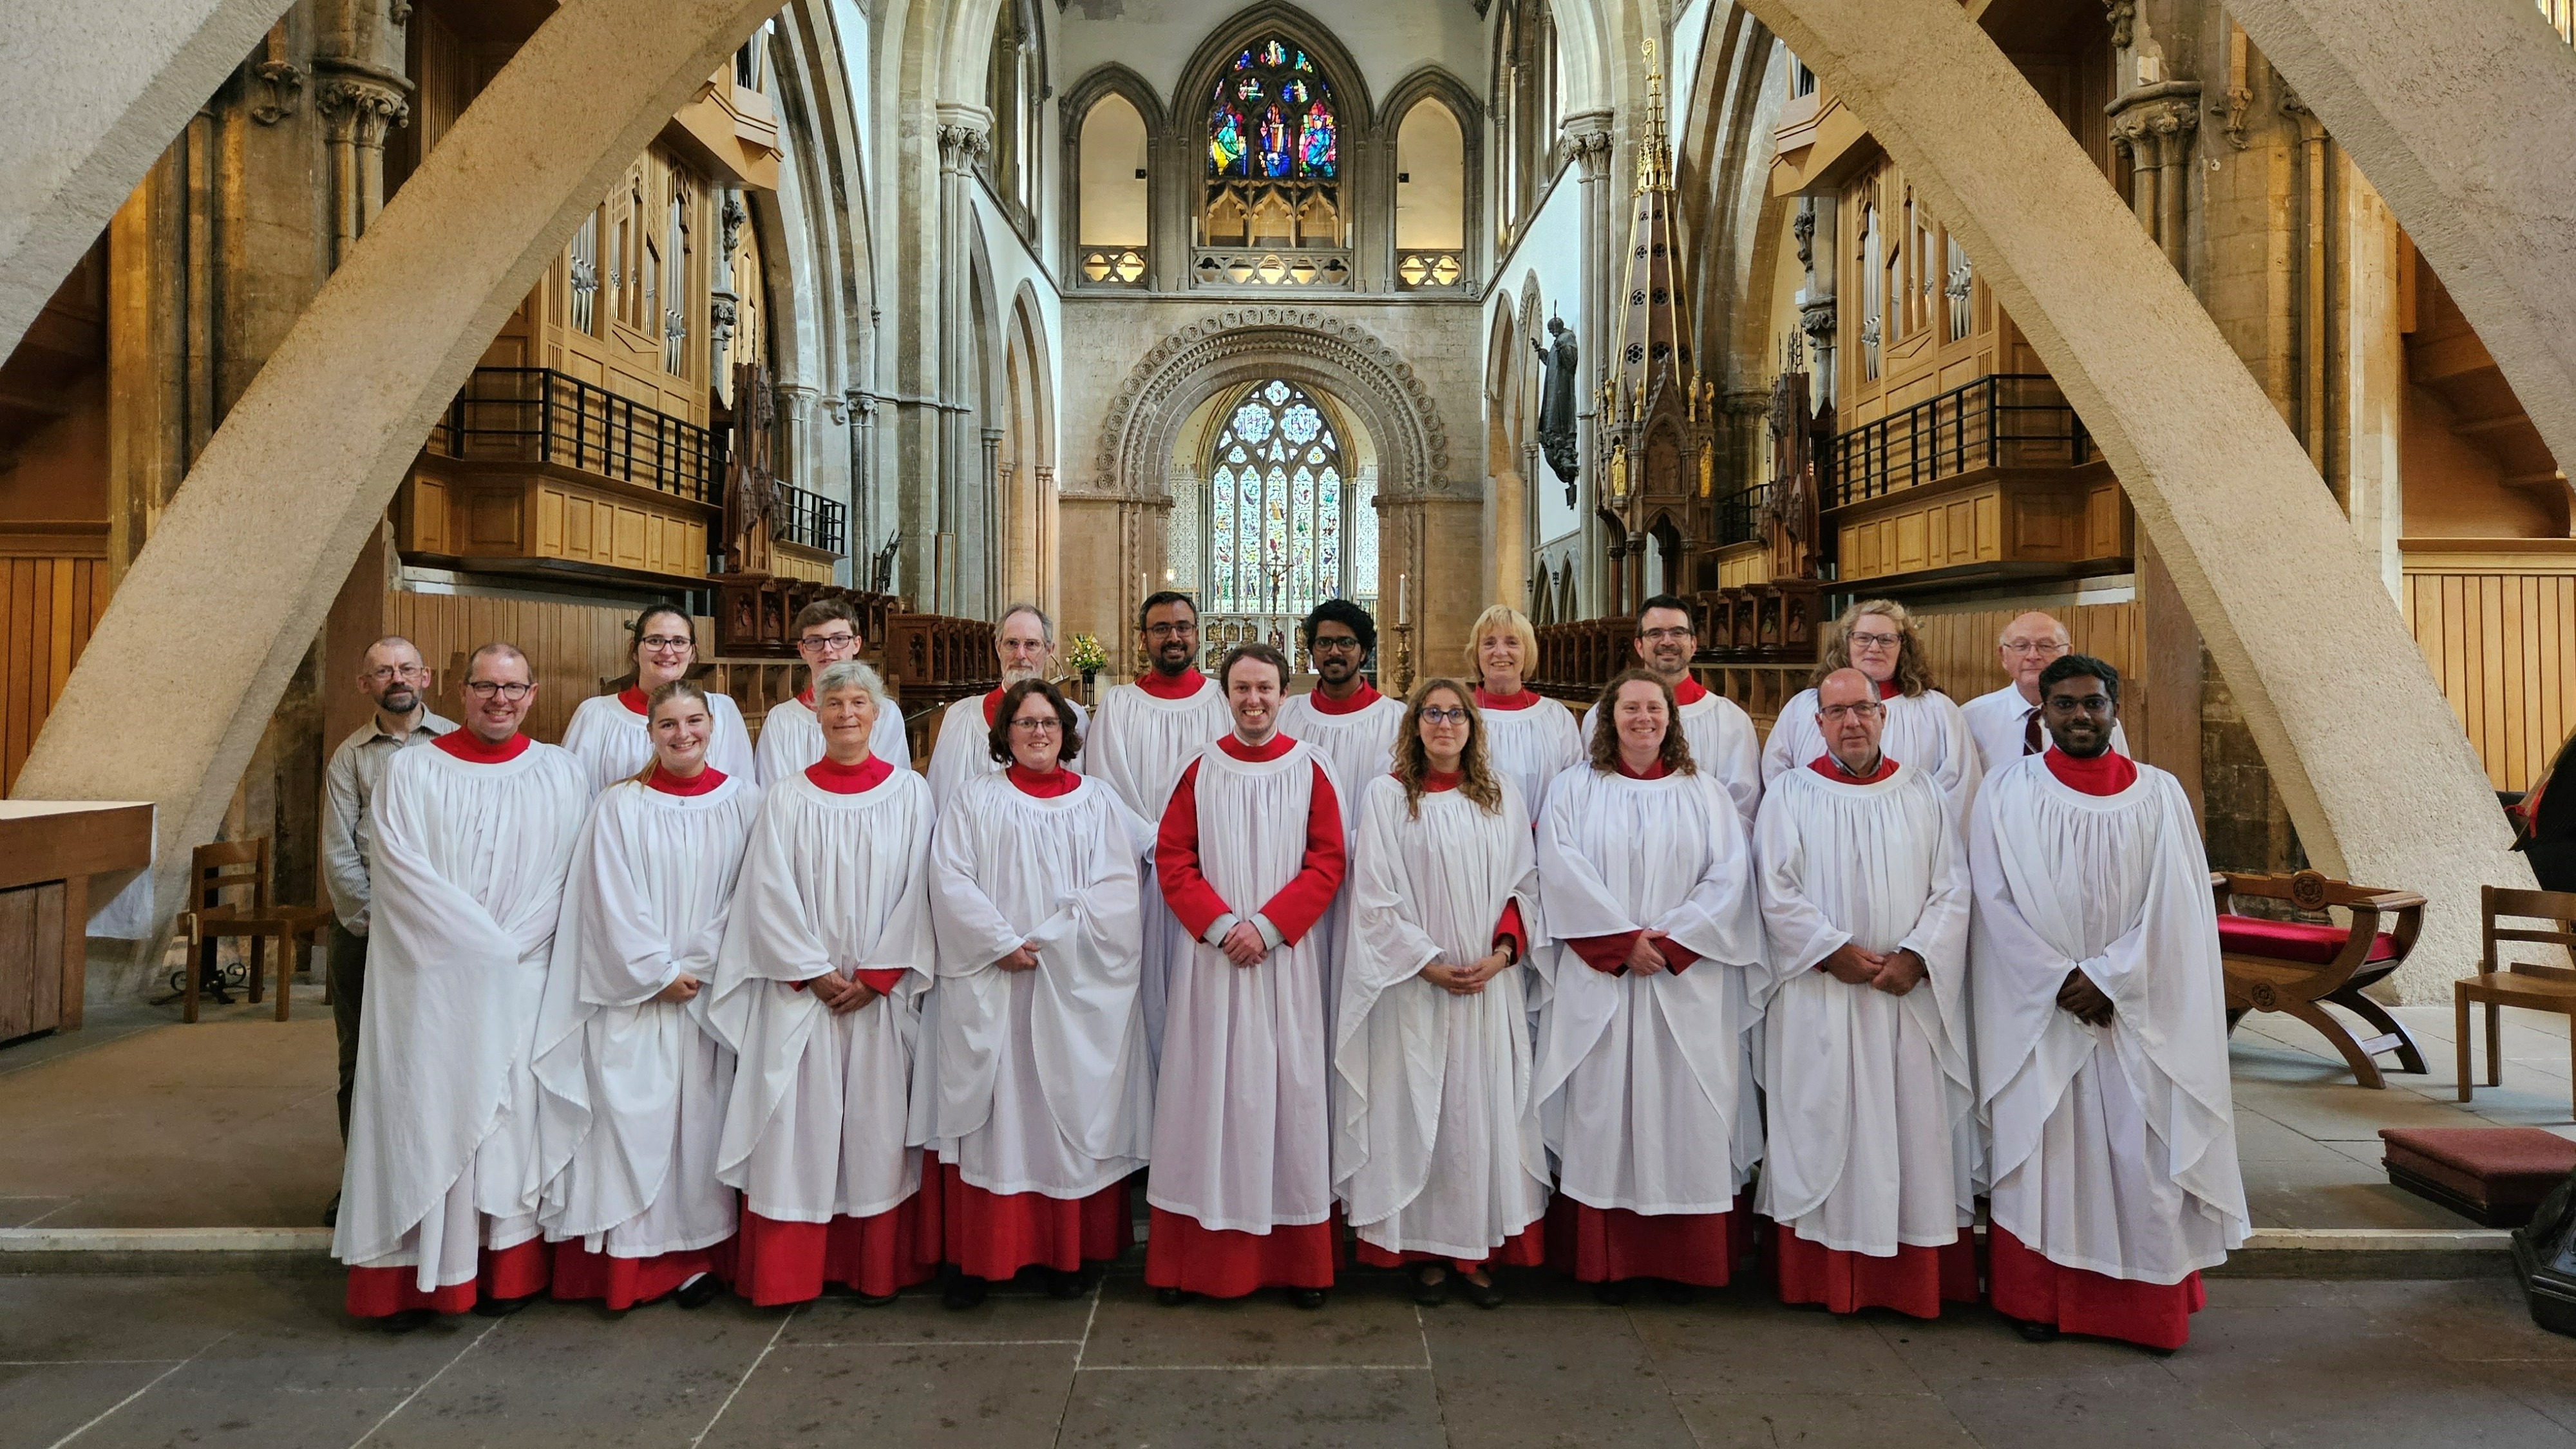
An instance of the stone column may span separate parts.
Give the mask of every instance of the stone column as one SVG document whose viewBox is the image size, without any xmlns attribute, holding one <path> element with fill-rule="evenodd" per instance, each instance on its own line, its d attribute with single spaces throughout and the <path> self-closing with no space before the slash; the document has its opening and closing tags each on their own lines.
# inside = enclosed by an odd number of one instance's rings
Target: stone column
<svg viewBox="0 0 2576 1449">
<path fill-rule="evenodd" d="M 874 552 L 883 545 L 875 496 L 873 465 L 879 409 L 878 398 L 862 389 L 851 389 L 847 395 L 854 425 L 849 429 L 850 477 L 848 558 L 849 586 L 867 590 L 876 587 L 872 575 Z"/>
<path fill-rule="evenodd" d="M 1034 501 L 1034 513 L 1031 530 L 1034 555 L 1034 596 L 1051 617 L 1061 617 L 1061 600 L 1058 586 L 1060 542 L 1056 468 L 1053 464 L 1033 464 L 1031 493 Z"/>
<path fill-rule="evenodd" d="M 1578 351 L 1584 364 L 1577 388 L 1578 448 L 1585 476 L 1597 480 L 1599 465 L 1599 389 L 1609 372 L 1610 324 L 1619 311 L 1612 306 L 1609 290 L 1618 268 L 1621 235 L 1611 210 L 1619 189 L 1609 184 L 1613 151 L 1612 112 L 1604 109 L 1567 116 L 1560 144 L 1569 149 L 1577 165 L 1581 189 L 1581 314 L 1578 320 Z M 1606 559 L 1616 571 L 1615 550 L 1624 546 L 1593 512 L 1579 508 L 1581 523 L 1578 586 L 1588 615 L 1606 614 L 1618 607 L 1612 583 L 1593 562 Z"/>
<path fill-rule="evenodd" d="M 990 150 L 990 119 L 978 108 L 941 105 L 937 136 L 940 156 L 939 213 L 940 270 L 937 320 L 940 454 L 938 472 L 938 535 L 931 557 L 941 566 L 931 582 L 933 597 L 920 603 L 929 612 L 956 613 L 961 595 L 958 572 L 965 489 L 975 480 L 968 472 L 970 414 L 965 400 L 973 353 L 970 325 L 971 240 L 975 226 L 972 201 L 978 166 Z"/>
<path fill-rule="evenodd" d="M 1811 371 L 1811 403 L 1821 408 L 1833 407 L 1838 392 L 1835 365 L 1837 315 L 1838 201 L 1832 197 L 1805 197 L 1795 226 L 1800 258 L 1806 267 L 1806 281 L 1798 295 L 1800 333 L 1815 361 Z"/>
<path fill-rule="evenodd" d="M 732 393 L 730 345 L 738 320 L 739 299 L 733 265 L 741 228 L 747 219 L 740 190 L 729 186 L 721 189 L 719 202 L 720 244 L 710 267 L 710 365 L 713 387 L 730 401 Z"/>
<path fill-rule="evenodd" d="M 988 502 L 984 517 L 984 542 L 980 609 L 986 612 L 1000 607 L 1005 585 L 1005 541 L 1009 536 L 1015 468 L 1006 473 L 999 460 L 1004 429 L 988 425 L 981 429 L 981 473 Z"/>
<path fill-rule="evenodd" d="M 2177 271 L 2188 276 L 2185 260 L 2187 233 L 2186 197 L 2202 87 L 2195 81 L 2165 81 L 2142 85 L 2117 99 L 2108 110 L 2115 150 L 2131 158 L 2131 209 Z"/>
<path fill-rule="evenodd" d="M 384 205 L 383 158 L 385 138 L 392 128 L 408 124 L 408 80 L 363 70 L 346 61 L 326 65 L 316 61 L 323 78 L 317 90 L 317 109 L 326 122 L 334 244 L 332 262 L 336 268 Z"/>
<path fill-rule="evenodd" d="M 812 470 L 814 414 L 819 395 L 815 387 L 779 382 L 773 386 L 778 428 L 776 476 L 778 480 L 800 488 L 805 487 Z"/>
</svg>

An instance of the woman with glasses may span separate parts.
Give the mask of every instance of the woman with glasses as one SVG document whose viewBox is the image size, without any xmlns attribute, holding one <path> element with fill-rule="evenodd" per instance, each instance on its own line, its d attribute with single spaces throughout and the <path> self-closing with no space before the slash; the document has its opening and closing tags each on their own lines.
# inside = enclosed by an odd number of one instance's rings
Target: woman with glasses
<svg viewBox="0 0 2576 1449">
<path fill-rule="evenodd" d="M 1762 969 L 1763 945 L 1746 836 L 1725 787 L 1699 768 L 1675 719 L 1672 687 L 1645 670 L 1629 670 L 1611 681 L 1598 706 L 1589 759 L 1553 781 L 1536 837 L 1545 931 L 1561 946 L 1540 956 L 1546 991 L 1540 1013 L 1535 1084 L 1548 1144 L 1559 1161 L 1558 1197 L 1550 1212 L 1548 1255 L 1608 1302 L 1625 1302 L 1631 1280 L 1655 1279 L 1670 1297 L 1687 1298 L 1690 1286 L 1724 1286 L 1750 1240 L 1750 1219 L 1740 1196 L 1762 1149 L 1743 1036 L 1759 1024 L 1749 1005 L 1747 978 Z"/>
<path fill-rule="evenodd" d="M 657 688 L 648 715 L 655 757 L 641 772 L 602 791 L 574 852 L 535 1049 L 535 1070 L 549 1105 L 540 1142 L 546 1236 L 555 1244 L 554 1297 L 599 1300 L 616 1311 L 675 1292 L 682 1308 L 702 1307 L 732 1276 L 738 1198 L 716 1175 L 719 1139 L 735 1058 L 705 1022 L 701 988 L 711 977 L 760 792 L 751 780 L 708 763 L 715 716 L 706 691 L 678 679 Z"/>
<path fill-rule="evenodd" d="M 577 707 L 562 737 L 562 746 L 585 766 L 595 791 L 634 777 L 654 760 L 656 750 L 648 725 L 648 702 L 662 686 L 684 679 L 695 662 L 692 620 L 678 607 L 662 604 L 647 607 L 630 625 L 630 657 L 636 669 L 631 683 L 614 694 L 587 698 Z M 703 692 L 713 731 L 706 747 L 706 763 L 726 775 L 751 783 L 756 773 L 753 746 L 737 704 L 722 692 Z"/>
<path fill-rule="evenodd" d="M 1393 771 L 1360 785 L 1356 839 L 1346 893 L 1349 915 L 1334 1052 L 1334 1180 L 1363 1265 L 1410 1269 L 1416 1302 L 1432 1307 L 1446 1300 L 1453 1271 L 1465 1295 L 1481 1308 L 1501 1305 L 1490 1264 L 1539 1264 L 1550 1175 L 1535 1102 L 1521 968 L 1535 934 L 1538 883 L 1528 818 L 1517 783 L 1493 770 L 1486 758 L 1483 723 L 1463 683 L 1433 678 L 1413 690 L 1396 746 Z"/>
<path fill-rule="evenodd" d="M 936 1188 L 922 1182 L 921 1153 L 910 1145 L 910 1092 L 922 1008 L 935 966 L 927 889 L 933 812 L 926 782 L 872 753 L 882 683 L 867 665 L 847 659 L 821 670 L 813 694 L 825 757 L 768 786 L 750 837 L 717 967 L 707 1018 L 740 1058 L 717 1158 L 719 1179 L 745 1193 L 735 1286 L 762 1306 L 813 1300 L 828 1281 L 846 1284 L 871 1304 L 889 1302 L 898 1289 L 933 1277 L 939 1258 Z"/>
<path fill-rule="evenodd" d="M 817 719 L 813 680 L 837 662 L 857 660 L 862 643 L 857 612 L 839 599 L 819 599 L 798 613 L 793 630 L 799 655 L 808 670 L 808 688 L 768 710 L 757 744 L 758 774 L 764 788 L 799 774 L 825 756 L 824 733 Z M 891 700 L 880 696 L 870 744 L 872 756 L 901 771 L 912 767 L 904 719 Z"/>
<path fill-rule="evenodd" d="M 954 1309 L 980 1304 L 990 1283 L 1038 1266 L 1055 1297 L 1079 1296 L 1086 1266 L 1115 1259 L 1131 1238 L 1125 1181 L 1148 1157 L 1153 1093 L 1138 992 L 1143 961 L 1139 861 L 1151 839 L 1149 827 L 1104 784 L 1067 768 L 1081 747 L 1073 706 L 1047 681 L 1027 678 L 1005 690 L 988 732 L 988 753 L 1005 768 L 963 783 L 940 817 L 932 848 L 931 913 L 939 949 L 935 1007 L 928 1013 L 936 1080 L 915 1113 L 940 1175 L 947 1254 L 956 1271 L 944 1299 Z"/>
<path fill-rule="evenodd" d="M 1471 629 L 1466 661 L 1478 680 L 1473 702 L 1478 710 L 1480 743 L 1486 747 L 1491 768 L 1518 784 L 1523 802 L 1533 817 L 1541 810 L 1547 783 L 1583 757 L 1582 735 L 1574 714 L 1564 704 L 1526 687 L 1527 676 L 1537 665 L 1537 637 L 1529 618 L 1507 605 L 1494 605 L 1481 614 Z"/>
<path fill-rule="evenodd" d="M 1855 602 L 1835 624 L 1812 677 L 1817 683 L 1844 667 L 1858 670 L 1876 686 L 1886 710 L 1882 746 L 1886 754 L 1930 775 L 1948 802 L 1954 823 L 1962 826 L 1984 772 L 1981 756 L 1959 706 L 1934 686 L 1921 641 L 1906 608 L 1890 599 Z M 1812 686 L 1784 703 L 1762 754 L 1762 774 L 1766 785 L 1786 770 L 1805 767 L 1825 757 L 1827 744 L 1816 724 L 1816 691 Z"/>
</svg>

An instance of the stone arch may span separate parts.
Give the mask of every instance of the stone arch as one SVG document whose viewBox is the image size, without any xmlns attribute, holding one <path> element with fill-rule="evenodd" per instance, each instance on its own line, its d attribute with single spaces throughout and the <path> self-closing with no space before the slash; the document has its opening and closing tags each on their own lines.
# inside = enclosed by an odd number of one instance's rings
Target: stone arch
<svg viewBox="0 0 2576 1449">
<path fill-rule="evenodd" d="M 1011 304 L 1004 364 L 1006 393 L 1000 473 L 1003 547 L 1003 599 L 1034 598 L 1054 616 L 1060 607 L 1057 513 L 1054 498 L 1055 451 L 1054 376 L 1050 345 L 1035 285 L 1023 279 Z"/>
<path fill-rule="evenodd" d="M 1070 289 L 1080 287 L 1083 232 L 1081 201 L 1083 133 L 1094 107 L 1112 94 L 1125 100 L 1135 109 L 1147 139 L 1146 227 L 1149 247 L 1184 224 L 1178 216 L 1181 188 L 1169 184 L 1162 174 L 1172 169 L 1172 130 L 1161 96 L 1149 80 L 1131 68 L 1111 61 L 1094 67 L 1058 96 L 1060 234 L 1056 239 L 1061 271 Z"/>
</svg>

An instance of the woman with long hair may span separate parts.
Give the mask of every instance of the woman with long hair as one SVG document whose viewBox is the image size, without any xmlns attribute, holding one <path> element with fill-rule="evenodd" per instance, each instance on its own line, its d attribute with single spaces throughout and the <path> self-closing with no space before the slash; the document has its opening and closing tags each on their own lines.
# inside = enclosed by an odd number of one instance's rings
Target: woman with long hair
<svg viewBox="0 0 2576 1449">
<path fill-rule="evenodd" d="M 1522 612 L 1500 603 L 1485 610 L 1471 628 L 1465 661 L 1477 682 L 1473 702 L 1480 719 L 1479 733 L 1492 768 L 1514 780 L 1533 819 L 1543 809 L 1545 787 L 1557 774 L 1584 757 L 1582 734 L 1573 712 L 1562 703 L 1528 688 L 1527 677 L 1537 668 L 1538 648 L 1535 628 Z"/>
<path fill-rule="evenodd" d="M 1856 669 L 1875 685 L 1886 712 L 1881 746 L 1886 756 L 1925 772 L 1942 791 L 1955 823 L 1964 828 L 1965 813 L 1983 777 L 1982 758 L 1959 706 L 1935 686 L 1918 630 L 1904 605 L 1888 599 L 1869 599 L 1852 604 L 1833 625 L 1812 677 L 1812 685 L 1784 703 L 1764 748 L 1761 771 L 1766 785 L 1787 770 L 1806 767 L 1827 755 L 1825 740 L 1816 723 L 1816 685 L 1841 668 Z"/>
<path fill-rule="evenodd" d="M 1754 1026 L 1746 979 L 1764 959 L 1750 857 L 1740 817 L 1723 787 L 1698 769 L 1675 721 L 1672 690 L 1652 673 L 1633 669 L 1613 678 L 1598 704 L 1590 758 L 1553 781 L 1537 834 L 1541 905 L 1555 950 L 1541 953 L 1548 990 L 1540 1015 L 1536 1084 L 1547 1143 L 1559 1160 L 1558 1198 L 1550 1211 L 1548 1256 L 1609 1301 L 1625 1301 L 1629 1279 L 1654 1279 L 1682 1298 L 1690 1285 L 1723 1286 L 1750 1239 L 1749 1215 L 1738 1198 L 1761 1151 L 1743 1036 Z"/>
<path fill-rule="evenodd" d="M 1470 1300 L 1485 1308 L 1502 1303 L 1489 1264 L 1537 1265 L 1550 1178 L 1534 1098 L 1522 976 L 1537 922 L 1537 878 L 1528 819 L 1519 786 L 1486 759 L 1484 725 L 1465 684 L 1432 678 L 1413 689 L 1396 743 L 1393 771 L 1361 786 L 1335 1044 L 1334 1179 L 1364 1265 L 1410 1268 L 1419 1304 L 1444 1302 L 1453 1270 Z"/>
<path fill-rule="evenodd" d="M 594 789 L 602 789 L 641 773 L 655 759 L 655 744 L 648 723 L 649 702 L 663 686 L 686 678 L 696 661 L 692 618 L 676 605 L 660 603 L 646 607 L 630 622 L 630 658 L 635 668 L 631 680 L 616 692 L 583 700 L 567 725 L 561 743 L 589 772 Z M 720 691 L 698 690 L 711 722 L 704 763 L 747 787 L 758 783 L 754 749 L 737 704 Z"/>
<path fill-rule="evenodd" d="M 640 773 L 601 792 L 575 850 L 533 1055 L 547 1110 L 541 1116 L 542 1223 L 555 1249 L 553 1294 L 622 1309 L 674 1292 L 682 1308 L 701 1307 L 732 1277 L 737 1195 L 717 1178 L 717 1149 L 735 1058 L 706 1023 L 701 995 L 726 930 L 736 877 L 760 798 L 754 783 L 707 763 L 714 722 L 705 691 L 682 679 L 658 687 L 647 712 L 655 758 Z"/>
</svg>

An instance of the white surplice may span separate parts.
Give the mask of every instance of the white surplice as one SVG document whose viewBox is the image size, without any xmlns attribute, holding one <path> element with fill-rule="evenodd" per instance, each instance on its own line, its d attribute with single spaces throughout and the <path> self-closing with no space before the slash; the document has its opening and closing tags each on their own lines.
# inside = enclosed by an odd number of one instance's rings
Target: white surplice
<svg viewBox="0 0 2576 1449">
<path fill-rule="evenodd" d="M 1991 1126 L 1991 1220 L 2054 1263 L 2118 1278 L 2168 1285 L 2222 1261 L 2250 1232 L 2234 1136 L 2221 965 L 2204 849 L 2187 797 L 2171 775 L 2146 765 L 2119 795 L 2093 796 L 2066 786 L 2034 755 L 1984 781 L 1969 834 L 1975 903 L 1971 940 L 1971 984 L 1980 1102 Z M 2067 972 L 2078 968 L 2113 1001 L 2112 1025 L 2090 1028 L 2055 1004 Z"/>
<path fill-rule="evenodd" d="M 637 776 L 654 758 L 647 716 L 630 709 L 619 693 L 585 699 L 575 710 L 562 738 L 561 747 L 581 760 L 595 791 Z M 711 689 L 706 697 L 711 729 L 705 751 L 705 764 L 747 785 L 755 783 L 758 768 L 754 747 L 736 702 L 728 695 Z"/>
<path fill-rule="evenodd" d="M 1116 686 L 1103 693 L 1084 746 L 1085 773 L 1108 784 L 1128 807 L 1151 826 L 1159 823 L 1182 770 L 1211 742 L 1231 732 L 1232 720 L 1222 690 L 1206 679 L 1194 693 L 1176 700 L 1158 697 L 1133 684 Z M 1140 990 L 1150 1062 L 1158 1062 L 1165 1026 L 1168 966 L 1179 927 L 1163 900 L 1149 857 L 1142 884 L 1144 966 Z"/>
<path fill-rule="evenodd" d="M 506 763 L 470 763 L 436 747 L 400 751 L 376 793 L 369 966 L 334 1256 L 356 1267 L 415 1267 L 422 1292 L 471 1281 L 478 1271 L 478 1248 L 507 1248 L 537 1236 L 539 1095 L 530 1058 L 569 861 L 593 791 L 580 764 L 557 747 L 533 743 Z"/>
<path fill-rule="evenodd" d="M 1750 717 L 1734 701 L 1713 692 L 1704 692 L 1699 698 L 1677 707 L 1676 714 L 1697 771 L 1721 785 L 1736 809 L 1743 832 L 1749 838 L 1767 776 Z M 1594 704 L 1582 716 L 1578 762 L 1588 755 L 1600 705 Z"/>
<path fill-rule="evenodd" d="M 1546 789 L 1559 773 L 1584 759 L 1586 750 L 1582 728 L 1572 710 L 1554 698 L 1539 696 L 1534 704 L 1515 710 L 1484 708 L 1479 713 L 1485 726 L 1488 766 L 1497 774 L 1511 777 L 1534 821 L 1543 810 Z"/>
<path fill-rule="evenodd" d="M 810 704 L 793 696 L 768 710 L 756 748 L 759 782 L 764 789 L 801 772 L 825 757 L 825 743 L 818 719 Z M 899 705 L 881 696 L 870 738 L 870 753 L 902 772 L 912 769 L 908 737 Z"/>
<path fill-rule="evenodd" d="M 1360 795 L 1357 836 L 1344 893 L 1350 909 L 1335 1049 L 1334 1187 L 1360 1240 L 1391 1252 L 1431 1252 L 1466 1261 L 1480 1260 L 1543 1216 L 1551 1178 L 1532 1085 L 1532 1053 L 1524 1007 L 1525 964 L 1505 969 L 1474 995 L 1455 996 L 1419 976 L 1431 961 L 1465 966 L 1489 953 L 1505 906 L 1517 904 L 1525 944 L 1539 940 L 1538 887 L 1530 827 L 1517 785 L 1503 777 L 1501 809 L 1489 813 L 1455 789 L 1424 794 L 1410 819 L 1402 782 L 1381 774 Z"/>
<path fill-rule="evenodd" d="M 760 791 L 744 777 L 729 776 L 703 795 L 678 795 L 626 780 L 602 792 L 575 851 L 535 1053 L 535 1072 L 547 1095 L 540 1140 L 548 1238 L 580 1239 L 589 1252 L 636 1259 L 712 1246 L 736 1231 L 736 1197 L 717 1177 L 717 1149 L 735 1069 L 733 1054 L 703 1021 L 705 993 L 686 1004 L 653 999 L 683 972 L 710 984 Z"/>
<path fill-rule="evenodd" d="M 1279 707 L 1277 731 L 1312 746 L 1333 768 L 1335 778 L 1344 789 L 1346 838 L 1357 829 L 1352 807 L 1365 784 L 1393 770 L 1393 748 L 1407 708 L 1403 702 L 1381 694 L 1364 708 L 1338 715 L 1315 706 L 1317 694 L 1310 692 L 1287 697 Z"/>
<path fill-rule="evenodd" d="M 1891 1258 L 1901 1246 L 1945 1247 L 1973 1220 L 1975 1104 L 1967 1028 L 1967 938 L 1970 894 L 1964 850 L 1938 787 L 1922 772 L 1902 763 L 1891 777 L 1868 785 L 1797 769 L 1770 782 L 1755 832 L 1757 879 L 1771 969 L 1765 1011 L 1767 1144 L 1756 1208 L 1806 1240 L 1837 1251 Z M 1927 979 L 1902 997 L 1838 980 L 1817 966 L 1846 943 L 1877 954 L 1910 949 L 1926 964 Z"/>
<path fill-rule="evenodd" d="M 1034 1193 L 1077 1200 L 1108 1187 L 1142 1166 L 1151 1144 L 1153 1102 L 1138 990 L 1142 972 L 1140 865 L 1148 829 L 1103 782 L 1087 778 L 1065 795 L 1038 799 L 997 773 L 972 780 L 941 817 L 933 840 L 931 912 L 938 943 L 933 1090 L 916 1092 L 916 1141 L 929 1145 L 971 1186 L 999 1195 Z M 1036 969 L 1007 973 L 994 964 L 1025 942 L 1035 942 Z"/>
<path fill-rule="evenodd" d="M 1983 773 L 1993 775 L 2023 757 L 2029 739 L 2028 725 L 2037 708 L 2023 698 L 2016 684 L 2011 683 L 1960 705 L 1960 713 L 1978 749 Z M 2125 756 L 2131 755 L 2122 726 L 2115 719 L 2110 748 Z M 2051 743 L 2043 723 L 2038 737 L 2039 753 L 2044 753 Z"/>
<path fill-rule="evenodd" d="M 1614 975 L 1594 970 L 1567 944 L 1535 952 L 1545 980 L 1534 1080 L 1548 1146 L 1559 1160 L 1559 1191 L 1583 1204 L 1653 1215 L 1727 1212 L 1762 1154 L 1759 1116 L 1746 1073 L 1749 1034 L 1759 1022 L 1749 1001 L 1749 977 L 1761 971 L 1763 944 L 1745 834 L 1721 784 L 1703 774 L 1641 780 L 1584 765 L 1567 770 L 1551 785 L 1537 836 L 1541 906 L 1550 938 L 1558 942 L 1656 929 L 1700 956 L 1686 971 Z"/>
<path fill-rule="evenodd" d="M 1148 1199 L 1151 1206 L 1192 1218 L 1203 1228 L 1255 1233 L 1326 1221 L 1332 1202 L 1328 1084 L 1330 1048 L 1323 1020 L 1324 943 L 1319 928 L 1271 952 L 1253 968 L 1236 967 L 1218 948 L 1187 937 L 1176 921 L 1168 939 L 1168 1016 L 1161 1051 Z M 1214 746 L 1200 752 L 1195 780 L 1200 868 L 1210 888 L 1246 920 L 1301 873 L 1317 783 L 1330 768 L 1312 748 L 1298 742 L 1270 761 L 1244 761 Z"/>
<path fill-rule="evenodd" d="M 927 785 L 917 774 L 898 769 L 873 788 L 853 795 L 828 792 L 799 773 L 768 786 L 750 837 L 706 1017 L 740 1059 L 718 1154 L 720 1180 L 746 1192 L 746 1209 L 777 1221 L 826 1222 L 835 1216 L 868 1217 L 896 1208 L 919 1187 L 920 1153 L 908 1145 L 909 1091 L 923 995 L 931 985 L 934 956 L 928 908 L 928 853 L 933 817 Z M 894 991 L 851 1012 L 836 1014 L 798 984 L 834 971 L 902 970 Z"/>
<path fill-rule="evenodd" d="M 983 776 L 1001 773 L 1007 766 L 992 759 L 989 744 L 990 721 L 985 716 L 988 695 L 958 700 L 943 711 L 924 771 L 937 809 L 944 813 L 964 786 Z M 1081 704 L 1067 700 L 1076 715 L 1076 736 L 1087 736 L 1089 717 Z M 1062 767 L 1082 772 L 1082 761 L 1078 758 L 1062 761 Z"/>
<path fill-rule="evenodd" d="M 1950 802 L 1954 824 L 1964 832 L 1967 811 L 1984 773 L 1981 756 L 1956 704 L 1940 691 L 1927 691 L 1919 696 L 1896 695 L 1883 699 L 1884 717 L 1881 745 L 1885 755 L 1925 772 Z M 1804 768 L 1828 750 L 1816 720 L 1816 692 L 1811 687 L 1796 694 L 1782 707 L 1761 755 L 1761 772 L 1766 785 L 1786 771 Z"/>
</svg>

